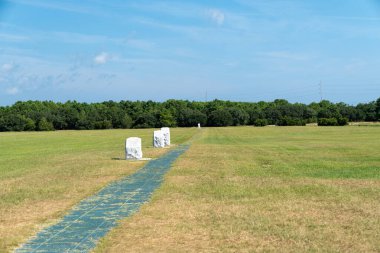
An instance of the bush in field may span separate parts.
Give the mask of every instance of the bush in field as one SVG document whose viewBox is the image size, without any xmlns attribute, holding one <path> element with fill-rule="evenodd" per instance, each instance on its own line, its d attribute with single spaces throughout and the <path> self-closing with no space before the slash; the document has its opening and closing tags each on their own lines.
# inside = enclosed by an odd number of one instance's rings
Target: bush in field
<svg viewBox="0 0 380 253">
<path fill-rule="evenodd" d="M 319 118 L 318 121 L 318 126 L 337 126 L 338 124 L 338 122 L 336 118 Z"/>
<path fill-rule="evenodd" d="M 268 121 L 265 119 L 256 119 L 253 124 L 254 126 L 261 127 L 268 125 Z"/>
<path fill-rule="evenodd" d="M 305 126 L 306 124 L 305 120 L 304 120 L 297 118 L 285 117 L 280 120 L 279 119 L 279 124 L 277 125 L 282 126 Z"/>
<path fill-rule="evenodd" d="M 337 120 L 339 126 L 343 126 L 348 125 L 349 120 L 348 119 L 348 118 L 343 117 L 339 117 Z"/>
<path fill-rule="evenodd" d="M 336 118 L 322 118 L 318 119 L 318 126 L 343 126 L 348 125 L 348 118 L 343 117 L 340 117 Z"/>
</svg>

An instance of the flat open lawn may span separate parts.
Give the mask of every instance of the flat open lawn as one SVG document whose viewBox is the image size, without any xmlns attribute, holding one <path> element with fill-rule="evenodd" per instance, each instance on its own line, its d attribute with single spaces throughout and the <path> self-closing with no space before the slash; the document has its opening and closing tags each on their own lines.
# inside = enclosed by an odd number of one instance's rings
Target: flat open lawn
<svg viewBox="0 0 380 253">
<path fill-rule="evenodd" d="M 154 195 L 152 202 L 144 206 L 139 213 L 122 221 L 119 227 L 113 230 L 98 246 L 95 252 L 255 252 L 259 251 L 282 252 L 380 252 L 380 127 L 269 127 L 263 128 L 241 127 L 235 128 L 203 129 L 200 138 L 196 139 L 189 150 L 178 160 L 161 187 Z"/>
<path fill-rule="evenodd" d="M 34 133 L 0 133 L 0 252 L 7 252 L 37 232 L 41 227 L 53 222 L 82 199 L 92 194 L 110 182 L 124 176 L 132 173 L 142 166 L 145 162 L 128 162 L 117 159 L 124 157 L 124 142 L 127 137 L 138 136 L 143 138 L 143 151 L 145 157 L 156 157 L 168 150 L 153 149 L 151 144 L 153 131 L 149 130 L 118 130 L 96 131 L 69 131 Z M 172 143 L 178 144 L 188 140 L 198 130 L 194 129 L 172 129 Z"/>
</svg>

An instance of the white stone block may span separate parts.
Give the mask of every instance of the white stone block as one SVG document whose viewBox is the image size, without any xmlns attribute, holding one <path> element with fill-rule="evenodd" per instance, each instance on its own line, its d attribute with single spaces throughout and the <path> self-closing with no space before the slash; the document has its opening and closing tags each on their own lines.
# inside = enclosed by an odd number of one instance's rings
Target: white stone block
<svg viewBox="0 0 380 253">
<path fill-rule="evenodd" d="M 135 137 L 131 137 L 126 140 L 126 159 L 129 160 L 138 160 L 142 159 L 143 155 L 142 150 L 141 138 Z"/>
<path fill-rule="evenodd" d="M 153 140 L 153 146 L 156 148 L 164 148 L 165 146 L 165 141 L 163 132 L 160 130 L 156 130 L 158 131 L 154 131 Z"/>
<path fill-rule="evenodd" d="M 170 129 L 168 127 L 165 127 L 161 128 L 161 130 L 162 131 L 164 136 L 164 140 L 165 146 L 169 146 L 171 145 L 170 134 Z"/>
</svg>

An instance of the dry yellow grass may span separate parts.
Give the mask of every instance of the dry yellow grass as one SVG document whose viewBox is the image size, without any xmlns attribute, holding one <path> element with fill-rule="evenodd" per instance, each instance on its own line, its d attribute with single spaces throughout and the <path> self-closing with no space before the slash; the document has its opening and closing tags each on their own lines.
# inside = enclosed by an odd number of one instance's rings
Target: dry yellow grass
<svg viewBox="0 0 380 253">
<path fill-rule="evenodd" d="M 74 205 L 84 198 L 94 193 L 112 181 L 134 172 L 144 164 L 144 162 L 130 162 L 113 159 L 124 157 L 124 142 L 126 137 L 139 136 L 143 138 L 143 151 L 145 157 L 157 157 L 168 149 L 153 149 L 151 144 L 152 136 L 152 129 L 146 130 L 120 130 L 98 131 L 71 131 L 40 133 L 0 133 L 0 247 L 0 252 L 6 252 L 11 250 L 41 229 L 61 217 Z M 173 143 L 181 143 L 191 138 L 196 129 L 172 129 Z"/>
<path fill-rule="evenodd" d="M 243 128 L 204 129 L 202 138 L 194 142 L 189 151 L 179 159 L 167 176 L 163 186 L 155 193 L 151 202 L 143 207 L 141 211 L 132 217 L 126 219 L 101 242 L 95 252 L 301 252 L 307 251 L 318 252 L 380 252 L 380 159 L 379 155 L 380 143 L 376 137 L 380 136 L 380 128 L 357 128 L 353 127 L 335 128 L 318 128 L 314 127 L 292 128 Z"/>
</svg>

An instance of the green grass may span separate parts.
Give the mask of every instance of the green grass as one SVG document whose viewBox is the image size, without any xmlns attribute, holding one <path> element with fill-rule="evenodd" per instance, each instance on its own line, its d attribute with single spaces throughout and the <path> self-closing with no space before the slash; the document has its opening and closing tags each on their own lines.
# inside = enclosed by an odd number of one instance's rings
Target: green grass
<svg viewBox="0 0 380 253">
<path fill-rule="evenodd" d="M 45 132 L 15 133 L 0 133 L 0 252 L 7 252 L 37 232 L 40 228 L 60 217 L 76 203 L 95 192 L 110 182 L 124 176 L 132 173 L 142 166 L 145 162 L 128 162 L 116 159 L 124 158 L 125 138 L 133 136 L 142 137 L 144 157 L 157 157 L 168 149 L 152 149 L 152 129 L 144 130 L 118 130 L 96 131 L 67 131 Z M 195 134 L 196 129 L 172 129 L 172 143 L 177 144 L 185 142 Z"/>
<path fill-rule="evenodd" d="M 195 141 L 189 151 L 179 159 L 167 176 L 164 184 L 154 195 L 152 202 L 144 206 L 140 212 L 131 218 L 126 219 L 101 242 L 95 252 L 120 252 L 124 249 L 134 252 L 283 252 L 380 252 L 380 140 L 380 128 L 370 127 L 268 127 L 262 128 L 240 127 L 203 129 L 202 136 Z"/>
<path fill-rule="evenodd" d="M 268 127 L 204 128 L 193 142 L 192 146 L 176 163 L 160 189 L 155 193 L 151 202 L 143 206 L 140 212 L 120 223 L 99 245 L 96 252 L 160 252 L 305 252 L 380 252 L 380 246 L 380 127 Z M 135 171 L 142 166 L 144 162 L 128 162 L 114 159 L 124 157 L 124 142 L 126 137 L 139 136 L 143 138 L 144 157 L 157 157 L 167 150 L 151 149 L 152 130 L 109 130 L 103 131 L 73 131 L 38 133 L 0 133 L 0 252 L 9 251 L 45 226 L 55 221 L 80 200 L 92 194 L 110 182 Z M 178 144 L 187 141 L 199 131 L 195 129 L 172 129 L 173 142 Z"/>
</svg>

